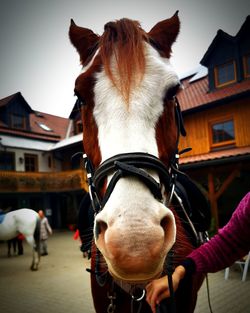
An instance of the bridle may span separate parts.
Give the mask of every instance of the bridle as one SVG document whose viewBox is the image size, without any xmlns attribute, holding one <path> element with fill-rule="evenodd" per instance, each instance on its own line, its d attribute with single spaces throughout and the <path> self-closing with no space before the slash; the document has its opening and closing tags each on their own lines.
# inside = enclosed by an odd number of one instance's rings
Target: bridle
<svg viewBox="0 0 250 313">
<path fill-rule="evenodd" d="M 157 157 L 148 153 L 138 152 L 118 154 L 106 160 L 95 169 L 94 168 L 91 161 L 84 151 L 82 155 L 84 161 L 84 165 L 87 173 L 87 179 L 92 208 L 93 208 L 95 215 L 101 211 L 107 202 L 115 187 L 119 179 L 130 176 L 135 177 L 141 181 L 151 192 L 158 201 L 163 202 L 164 197 L 162 191 L 164 185 L 164 190 L 168 195 L 166 202 L 167 206 L 171 203 L 172 199 L 175 194 L 176 180 L 179 172 L 179 155 L 190 150 L 190 148 L 180 151 L 178 149 L 180 135 L 186 136 L 183 120 L 179 103 L 176 97 L 173 97 L 175 105 L 175 114 L 177 126 L 177 136 L 176 147 L 168 167 Z M 166 257 L 167 272 L 170 290 L 170 312 L 175 313 L 174 296 L 172 281 L 173 264 L 171 260 L 172 256 L 172 252 Z M 102 286 L 106 283 L 106 278 L 102 276 L 98 269 L 100 254 L 99 250 L 97 249 L 96 265 L 95 272 L 96 278 L 99 285 Z M 108 175 L 113 174 L 113 175 L 107 186 L 106 191 L 101 199 L 101 190 Z M 160 179 L 160 183 L 156 181 L 154 177 L 149 174 L 146 170 L 152 170 L 158 174 Z M 109 312 L 114 312 L 111 307 L 114 299 L 111 294 L 110 301 Z M 77 100 L 78 106 L 85 105 L 79 97 Z M 143 290 L 143 297 L 136 298 L 135 302 L 139 300 L 141 301 L 145 294 Z M 132 302 L 134 301 L 134 297 L 132 293 Z"/>
<path fill-rule="evenodd" d="M 180 135 L 186 135 L 179 103 L 176 97 L 174 98 L 175 106 L 175 112 L 177 124 L 177 137 L 176 148 L 173 157 L 171 158 L 169 168 L 157 157 L 149 153 L 137 152 L 118 154 L 106 160 L 102 163 L 94 170 L 92 163 L 88 156 L 85 152 L 82 153 L 85 168 L 87 173 L 87 178 L 92 207 L 96 214 L 102 210 L 109 198 L 117 183 L 120 178 L 131 176 L 135 177 L 142 181 L 148 188 L 156 199 L 163 202 L 162 185 L 164 186 L 165 190 L 169 195 L 167 203 L 171 203 L 175 188 L 175 183 L 179 170 L 179 155 L 190 150 L 190 147 L 179 152 L 178 149 Z M 100 196 L 102 187 L 106 178 L 109 174 L 114 174 L 107 187 L 105 193 L 102 198 Z M 161 184 L 156 181 L 145 169 L 155 171 L 159 176 Z"/>
</svg>

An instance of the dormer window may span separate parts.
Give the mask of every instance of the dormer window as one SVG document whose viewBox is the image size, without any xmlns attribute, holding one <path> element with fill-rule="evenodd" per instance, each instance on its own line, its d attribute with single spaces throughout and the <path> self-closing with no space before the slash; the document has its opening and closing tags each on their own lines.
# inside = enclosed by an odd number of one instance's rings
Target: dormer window
<svg viewBox="0 0 250 313">
<path fill-rule="evenodd" d="M 250 53 L 246 55 L 243 58 L 244 71 L 244 75 L 247 79 L 248 78 L 250 77 Z"/>
<path fill-rule="evenodd" d="M 25 116 L 19 114 L 13 113 L 11 115 L 11 127 L 13 128 L 22 129 L 26 129 L 27 127 L 26 123 L 26 119 Z"/>
<path fill-rule="evenodd" d="M 219 88 L 232 83 L 235 82 L 236 82 L 236 66 L 235 61 L 231 61 L 224 64 L 216 66 L 214 70 L 215 74 L 215 84 L 216 88 Z"/>
</svg>

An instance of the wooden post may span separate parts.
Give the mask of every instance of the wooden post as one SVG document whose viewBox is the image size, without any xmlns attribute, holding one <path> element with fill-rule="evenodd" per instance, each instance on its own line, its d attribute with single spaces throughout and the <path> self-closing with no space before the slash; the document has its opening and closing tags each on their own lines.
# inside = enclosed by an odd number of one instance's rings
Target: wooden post
<svg viewBox="0 0 250 313">
<path fill-rule="evenodd" d="M 215 227 L 217 231 L 219 226 L 218 215 L 218 208 L 216 195 L 214 183 L 214 179 L 213 170 L 211 170 L 208 174 L 208 196 L 210 201 L 212 217 L 214 218 L 215 226 Z"/>
<path fill-rule="evenodd" d="M 240 172 L 238 168 L 235 168 L 225 180 L 218 191 L 215 190 L 214 181 L 214 169 L 211 169 L 209 173 L 208 174 L 208 196 L 210 201 L 212 216 L 214 218 L 216 231 L 219 227 L 218 209 L 218 205 L 217 202 L 219 198 L 225 191 L 234 179 L 238 176 Z"/>
</svg>

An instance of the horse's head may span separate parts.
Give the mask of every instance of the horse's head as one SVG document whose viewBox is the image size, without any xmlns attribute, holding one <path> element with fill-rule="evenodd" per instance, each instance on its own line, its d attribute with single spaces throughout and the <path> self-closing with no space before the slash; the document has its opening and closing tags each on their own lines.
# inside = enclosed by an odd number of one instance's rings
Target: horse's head
<svg viewBox="0 0 250 313">
<path fill-rule="evenodd" d="M 69 33 L 71 41 L 78 51 L 83 68 L 75 84 L 75 93 L 83 104 L 82 109 L 84 140 L 84 147 L 95 168 L 108 159 L 116 155 L 131 153 L 135 152 L 149 154 L 158 158 L 168 166 L 171 159 L 176 150 L 177 132 L 174 96 L 179 86 L 179 79 L 169 63 L 172 45 L 178 35 L 180 23 L 176 13 L 172 18 L 159 22 L 147 34 L 140 26 L 139 22 L 123 19 L 105 24 L 103 36 L 96 35 L 89 29 L 78 27 L 72 20 Z M 146 169 L 140 165 L 145 176 L 149 173 L 149 178 L 142 178 L 143 174 L 138 175 L 133 173 L 135 167 L 122 173 L 117 181 L 112 181 L 112 191 L 100 212 L 95 217 L 95 238 L 96 244 L 106 260 L 110 273 L 118 279 L 129 281 L 144 281 L 152 279 L 162 272 L 165 257 L 175 241 L 176 229 L 173 215 L 169 208 L 160 201 L 151 190 L 149 180 L 161 183 L 158 171 L 154 168 Z M 102 186 L 103 195 L 107 187 L 117 171 L 113 169 L 108 174 Z"/>
</svg>

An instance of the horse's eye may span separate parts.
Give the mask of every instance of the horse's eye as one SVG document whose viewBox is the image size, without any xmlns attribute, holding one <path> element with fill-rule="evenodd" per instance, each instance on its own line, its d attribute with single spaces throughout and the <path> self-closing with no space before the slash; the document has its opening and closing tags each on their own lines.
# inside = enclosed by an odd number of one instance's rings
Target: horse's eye
<svg viewBox="0 0 250 313">
<path fill-rule="evenodd" d="M 164 100 L 172 100 L 176 95 L 181 85 L 180 84 L 180 83 L 177 84 L 169 88 L 166 93 L 165 96 Z"/>
<path fill-rule="evenodd" d="M 77 102 L 79 106 L 86 104 L 85 103 L 85 101 L 84 100 L 78 92 L 78 91 L 75 90 L 74 93 L 77 98 L 76 102 Z"/>
</svg>

